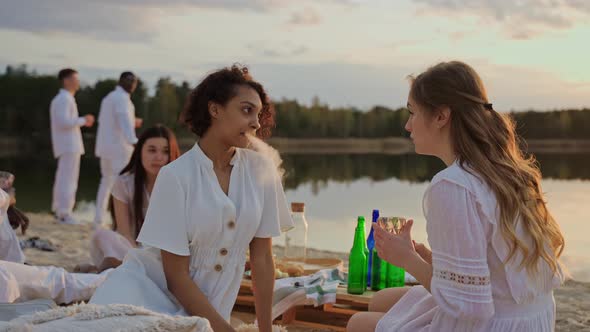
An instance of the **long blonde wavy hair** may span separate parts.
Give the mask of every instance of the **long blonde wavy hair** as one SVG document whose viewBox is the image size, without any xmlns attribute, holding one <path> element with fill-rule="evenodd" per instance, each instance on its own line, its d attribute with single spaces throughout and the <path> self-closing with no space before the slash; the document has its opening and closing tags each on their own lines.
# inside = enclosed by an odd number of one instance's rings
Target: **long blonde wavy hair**
<svg viewBox="0 0 590 332">
<path fill-rule="evenodd" d="M 519 139 L 515 133 L 515 125 L 511 117 L 496 112 L 489 102 L 482 80 L 473 68 L 463 62 L 453 61 L 437 64 L 416 77 L 410 77 L 411 87 L 410 96 L 431 114 L 446 105 L 451 111 L 451 139 L 459 164 L 463 167 L 465 163 L 472 169 L 489 185 L 495 194 L 500 210 L 500 228 L 503 236 L 510 245 L 510 252 L 505 262 L 513 258 L 519 249 L 524 256 L 520 266 L 525 267 L 530 274 L 537 270 L 539 259 L 544 259 L 555 273 L 559 267 L 558 259 L 564 249 L 564 239 L 559 226 L 547 208 L 540 185 L 541 174 L 536 161 L 532 156 L 526 157 L 519 147 Z M 516 235 L 516 224 L 519 219 L 532 239 L 532 248 Z"/>
</svg>

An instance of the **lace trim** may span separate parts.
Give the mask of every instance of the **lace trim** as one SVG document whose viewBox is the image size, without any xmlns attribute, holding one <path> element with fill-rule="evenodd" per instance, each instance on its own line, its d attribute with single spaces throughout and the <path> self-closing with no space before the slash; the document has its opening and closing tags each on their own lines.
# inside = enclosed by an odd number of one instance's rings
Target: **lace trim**
<svg viewBox="0 0 590 332">
<path fill-rule="evenodd" d="M 490 285 L 490 276 L 477 276 L 460 274 L 453 272 L 447 271 L 435 270 L 433 275 L 437 278 L 454 282 L 461 284 L 468 285 L 485 286 Z"/>
</svg>

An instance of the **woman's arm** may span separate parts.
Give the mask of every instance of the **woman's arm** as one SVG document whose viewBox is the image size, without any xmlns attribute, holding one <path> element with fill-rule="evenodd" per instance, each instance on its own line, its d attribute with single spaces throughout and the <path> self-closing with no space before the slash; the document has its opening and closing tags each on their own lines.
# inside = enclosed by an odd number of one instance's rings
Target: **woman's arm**
<svg viewBox="0 0 590 332">
<path fill-rule="evenodd" d="M 250 243 L 250 260 L 252 271 L 252 275 L 255 303 L 256 315 L 260 332 L 272 331 L 272 303 L 274 287 L 274 261 L 272 255 L 272 238 L 259 238 L 255 237 Z"/>
<path fill-rule="evenodd" d="M 137 247 L 136 239 L 134 234 L 132 234 L 131 221 L 129 217 L 129 212 L 131 207 L 126 203 L 121 201 L 114 197 L 113 198 L 113 205 L 115 217 L 116 228 L 117 232 L 123 236 L 130 242 L 133 247 Z"/>
<path fill-rule="evenodd" d="M 415 278 L 420 284 L 430 292 L 433 270 L 432 265 L 427 262 L 421 257 L 417 254 L 409 257 L 406 262 L 405 266 L 400 266 L 403 268 Z"/>
<path fill-rule="evenodd" d="M 208 319 L 214 331 L 219 332 L 234 331 L 230 324 L 222 318 L 190 276 L 189 271 L 189 266 L 190 256 L 182 256 L 171 253 L 161 249 L 162 262 L 168 289 L 177 299 L 189 315 L 202 317 Z"/>
<path fill-rule="evenodd" d="M 122 264 L 122 261 L 118 260 L 117 258 L 111 257 L 105 257 L 101 263 L 97 268 L 97 272 L 99 273 L 111 268 L 115 268 Z"/>
</svg>

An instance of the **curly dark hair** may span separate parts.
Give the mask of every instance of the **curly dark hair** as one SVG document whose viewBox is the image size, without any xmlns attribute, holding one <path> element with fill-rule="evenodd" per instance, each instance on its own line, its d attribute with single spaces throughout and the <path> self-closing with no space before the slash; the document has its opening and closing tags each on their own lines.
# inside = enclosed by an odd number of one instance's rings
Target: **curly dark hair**
<svg viewBox="0 0 590 332">
<path fill-rule="evenodd" d="M 184 109 L 180 117 L 180 121 L 186 124 L 192 132 L 201 137 L 207 131 L 211 124 L 211 118 L 208 108 L 209 102 L 214 102 L 222 105 L 226 105 L 228 101 L 235 97 L 239 86 L 246 86 L 255 90 L 258 94 L 262 103 L 262 109 L 259 116 L 260 128 L 257 132 L 257 136 L 262 139 L 270 137 L 271 131 L 275 124 L 274 118 L 275 114 L 274 107 L 263 86 L 252 78 L 247 67 L 236 64 L 216 71 L 210 74 L 194 89 L 190 93 L 185 104 Z"/>
</svg>

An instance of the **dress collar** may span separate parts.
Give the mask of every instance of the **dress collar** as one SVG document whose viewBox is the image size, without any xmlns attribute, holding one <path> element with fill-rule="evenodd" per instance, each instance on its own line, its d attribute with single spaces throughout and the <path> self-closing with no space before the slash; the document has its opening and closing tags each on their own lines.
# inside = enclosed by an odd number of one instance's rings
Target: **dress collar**
<svg viewBox="0 0 590 332">
<path fill-rule="evenodd" d="M 197 140 L 192 149 L 193 150 L 196 157 L 197 162 L 206 167 L 213 169 L 213 162 L 206 155 L 202 150 L 199 145 Z M 237 148 L 236 147 L 234 155 L 230 161 L 230 165 L 235 165 L 240 159 L 241 149 Z"/>
</svg>

